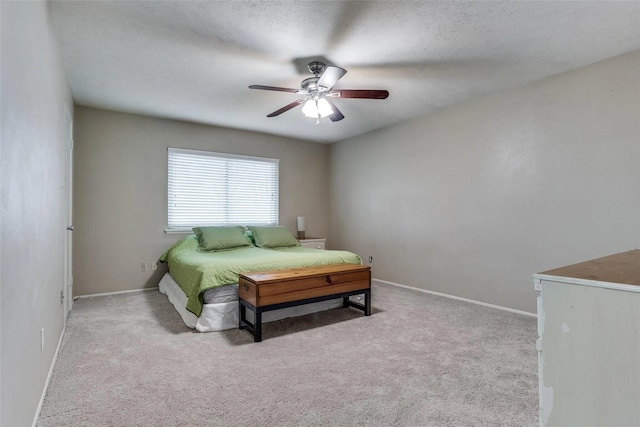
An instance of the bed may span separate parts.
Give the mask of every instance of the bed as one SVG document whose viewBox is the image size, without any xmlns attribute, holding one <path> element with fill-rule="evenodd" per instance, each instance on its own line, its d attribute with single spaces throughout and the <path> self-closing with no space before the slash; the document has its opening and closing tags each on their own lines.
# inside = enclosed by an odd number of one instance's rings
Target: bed
<svg viewBox="0 0 640 427">
<path fill-rule="evenodd" d="M 205 227 L 194 229 L 195 234 L 181 240 L 161 256 L 160 261 L 167 263 L 169 271 L 161 280 L 159 286 L 160 292 L 165 293 L 187 326 L 201 332 L 219 331 L 236 328 L 239 324 L 238 281 L 240 273 L 310 266 L 345 263 L 362 264 L 361 258 L 352 252 L 335 250 L 325 250 L 302 247 L 285 227 L 249 227 L 248 231 L 242 227 Z M 342 306 L 340 299 L 266 312 L 263 321 L 267 322 L 329 309 Z"/>
</svg>

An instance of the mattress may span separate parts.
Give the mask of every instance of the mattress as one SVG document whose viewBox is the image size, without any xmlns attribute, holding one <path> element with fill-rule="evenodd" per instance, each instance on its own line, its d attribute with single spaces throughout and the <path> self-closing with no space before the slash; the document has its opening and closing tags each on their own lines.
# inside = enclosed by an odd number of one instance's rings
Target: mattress
<svg viewBox="0 0 640 427">
<path fill-rule="evenodd" d="M 230 285 L 226 285 L 215 288 L 210 288 L 203 292 L 203 299 L 205 304 L 209 304 L 231 302 L 238 302 L 238 284 L 232 284 Z"/>
<path fill-rule="evenodd" d="M 186 309 L 187 296 L 170 274 L 166 272 L 159 284 L 159 291 L 167 295 L 169 300 L 181 317 L 185 325 L 200 332 L 213 332 L 239 328 L 239 306 L 237 292 L 238 284 L 227 285 L 205 291 L 205 295 L 210 291 L 205 300 L 201 313 L 199 317 Z M 342 298 L 276 310 L 263 313 L 263 323 L 270 322 L 290 317 L 295 317 L 336 308 L 342 306 Z M 253 315 L 252 311 L 247 311 L 247 319 L 253 323 Z"/>
</svg>

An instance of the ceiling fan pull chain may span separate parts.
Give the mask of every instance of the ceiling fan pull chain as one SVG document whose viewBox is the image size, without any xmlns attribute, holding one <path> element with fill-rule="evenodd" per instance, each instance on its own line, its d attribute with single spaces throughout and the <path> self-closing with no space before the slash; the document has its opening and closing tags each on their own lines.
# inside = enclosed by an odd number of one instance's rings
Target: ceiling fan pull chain
<svg viewBox="0 0 640 427">
<path fill-rule="evenodd" d="M 318 98 L 316 98 L 315 101 L 316 108 L 317 114 L 316 122 L 316 126 L 318 126 L 320 122 L 321 116 L 319 107 L 318 102 Z"/>
</svg>

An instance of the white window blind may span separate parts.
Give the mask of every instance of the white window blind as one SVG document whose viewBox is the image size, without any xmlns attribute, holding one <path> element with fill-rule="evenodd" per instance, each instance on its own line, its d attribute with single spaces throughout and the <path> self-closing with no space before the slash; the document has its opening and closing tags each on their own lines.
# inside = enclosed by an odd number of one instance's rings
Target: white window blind
<svg viewBox="0 0 640 427">
<path fill-rule="evenodd" d="M 244 156 L 202 151 L 173 148 L 168 148 L 168 231 L 189 231 L 192 227 L 210 225 L 278 225 L 278 216 L 279 160 L 275 159 Z"/>
</svg>

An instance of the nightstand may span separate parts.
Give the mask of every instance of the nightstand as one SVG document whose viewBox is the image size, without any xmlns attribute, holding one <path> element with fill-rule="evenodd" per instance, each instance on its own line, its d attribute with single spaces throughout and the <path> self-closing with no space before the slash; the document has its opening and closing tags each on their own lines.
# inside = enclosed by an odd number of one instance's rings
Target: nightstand
<svg viewBox="0 0 640 427">
<path fill-rule="evenodd" d="M 318 249 L 325 249 L 326 238 L 306 238 L 304 239 L 300 239 L 301 246 L 313 248 Z"/>
</svg>

